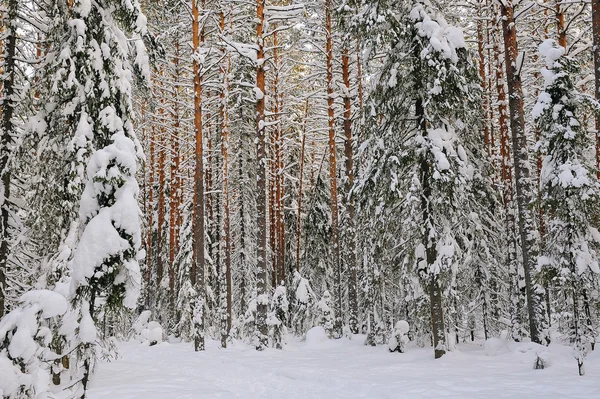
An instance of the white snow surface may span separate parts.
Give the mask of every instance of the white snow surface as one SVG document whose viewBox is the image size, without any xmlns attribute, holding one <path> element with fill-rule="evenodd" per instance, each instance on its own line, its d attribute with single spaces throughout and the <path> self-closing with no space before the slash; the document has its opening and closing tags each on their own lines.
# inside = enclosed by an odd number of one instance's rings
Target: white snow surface
<svg viewBox="0 0 600 399">
<path fill-rule="evenodd" d="M 554 68 L 554 64 L 565 52 L 565 48 L 557 44 L 555 40 L 551 39 L 547 39 L 541 43 L 538 48 L 540 55 L 545 58 L 547 68 L 550 69 Z"/>
<path fill-rule="evenodd" d="M 531 399 L 596 399 L 600 397 L 600 351 L 591 352 L 586 361 L 586 376 L 578 377 L 576 363 L 570 347 L 551 344 L 552 366 L 544 370 L 533 370 L 535 355 L 528 344 L 508 343 L 509 352 L 486 356 L 482 341 L 458 345 L 458 350 L 447 354 L 440 359 L 434 361 L 432 348 L 414 348 L 409 344 L 405 353 L 389 353 L 386 346 L 371 347 L 363 346 L 365 336 L 354 336 L 352 340 L 344 339 L 327 341 L 314 347 L 296 338 L 288 337 L 289 345 L 283 350 L 268 349 L 261 353 L 236 341 L 227 349 L 220 349 L 218 342 L 208 340 L 206 352 L 195 353 L 191 343 L 164 343 L 150 347 L 131 342 L 119 345 L 121 358 L 111 363 L 100 363 L 91 381 L 88 399 L 162 399 L 166 398 L 189 399 L 219 398 L 266 399 L 276 398 L 297 399 L 317 398 L 330 399 L 342 398 L 395 399 L 447 398 L 454 399 L 524 398 Z"/>
</svg>

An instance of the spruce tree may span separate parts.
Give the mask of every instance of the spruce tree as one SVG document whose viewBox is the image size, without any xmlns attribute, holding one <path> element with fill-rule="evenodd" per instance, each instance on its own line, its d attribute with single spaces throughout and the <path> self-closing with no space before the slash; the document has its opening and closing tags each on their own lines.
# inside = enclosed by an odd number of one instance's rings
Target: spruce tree
<svg viewBox="0 0 600 399">
<path fill-rule="evenodd" d="M 539 47 L 540 55 L 545 58 L 546 67 L 541 70 L 545 81 L 544 88 L 532 113 L 540 130 L 540 139 L 536 145 L 543 154 L 543 160 L 540 182 L 542 208 L 548 216 L 546 244 L 539 262 L 551 269 L 557 284 L 569 299 L 571 312 L 569 337 L 574 349 L 580 375 L 584 374 L 584 361 L 589 343 L 594 343 L 597 332 L 590 318 L 590 294 L 596 285 L 600 271 L 599 264 L 600 234 L 589 216 L 598 213 L 600 185 L 595 177 L 595 171 L 586 157 L 587 139 L 583 120 L 586 110 L 592 108 L 596 113 L 600 108 L 593 98 L 580 92 L 574 82 L 574 77 L 579 73 L 580 67 L 577 61 L 564 55 L 565 49 L 550 39 L 543 42 Z"/>
<path fill-rule="evenodd" d="M 355 189 L 362 199 L 364 208 L 371 208 L 370 213 L 379 218 L 401 211 L 403 218 L 397 228 L 404 232 L 401 251 L 414 265 L 413 269 L 420 277 L 424 288 L 429 294 L 432 332 L 436 359 L 444 354 L 447 347 L 442 296 L 461 257 L 465 225 L 460 208 L 466 200 L 473 177 L 473 166 L 469 162 L 468 152 L 461 140 L 473 127 L 468 111 L 476 102 L 478 97 L 476 71 L 460 29 L 449 25 L 439 13 L 425 1 L 417 1 L 397 19 L 393 26 L 393 45 L 384 64 L 371 99 L 367 129 L 371 136 L 365 151 L 368 158 Z"/>
<path fill-rule="evenodd" d="M 119 310 L 124 307 L 132 309 L 136 306 L 141 283 L 138 261 L 141 243 L 140 214 L 137 199 L 139 189 L 135 176 L 142 151 L 133 129 L 132 89 L 134 68 L 128 37 L 133 38 L 135 61 L 139 71 L 149 72 L 143 37 L 150 41 L 146 26 L 146 20 L 136 1 L 97 1 L 79 0 L 74 2 L 70 18 L 65 22 L 69 28 L 67 40 L 57 44 L 61 58 L 57 61 L 65 70 L 56 76 L 60 86 L 69 88 L 72 119 L 78 122 L 74 135 L 91 150 L 86 172 L 86 183 L 79 206 L 81 233 L 70 260 L 72 305 L 80 312 L 76 343 L 80 344 L 79 359 L 83 364 L 82 386 L 84 395 L 93 361 L 93 344 L 97 337 L 94 322 L 101 310 Z M 52 112 L 62 112 L 59 107 Z"/>
</svg>

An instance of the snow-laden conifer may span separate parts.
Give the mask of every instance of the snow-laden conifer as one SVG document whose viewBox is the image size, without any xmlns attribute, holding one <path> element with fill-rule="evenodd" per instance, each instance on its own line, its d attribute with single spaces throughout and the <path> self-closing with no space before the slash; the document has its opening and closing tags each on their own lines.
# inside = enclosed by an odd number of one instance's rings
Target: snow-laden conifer
<svg viewBox="0 0 600 399">
<path fill-rule="evenodd" d="M 579 71 L 579 62 L 564 55 L 565 49 L 549 39 L 539 46 L 540 55 L 545 58 L 546 66 L 541 71 L 545 82 L 544 87 L 533 110 L 533 115 L 540 129 L 540 139 L 537 144 L 538 149 L 544 154 L 540 180 L 541 204 L 548 216 L 546 243 L 543 254 L 537 262 L 546 268 L 551 268 L 558 285 L 570 302 L 566 310 L 571 312 L 569 338 L 574 347 L 574 355 L 577 361 L 580 376 L 584 374 L 584 361 L 589 345 L 593 343 L 597 334 L 596 328 L 590 318 L 590 295 L 597 283 L 599 267 L 600 234 L 589 216 L 597 213 L 600 186 L 595 176 L 595 171 L 586 155 L 587 139 L 583 120 L 584 110 L 591 108 L 597 112 L 600 108 L 593 98 L 580 92 L 574 82 L 574 77 Z"/>
<path fill-rule="evenodd" d="M 0 322 L 0 396 L 8 399 L 53 397 L 52 371 L 53 363 L 60 355 L 51 350 L 51 345 L 56 336 L 52 325 L 67 311 L 67 301 L 63 295 L 47 290 L 32 290 L 23 295 L 20 299 L 20 304 L 3 318 Z"/>
<path fill-rule="evenodd" d="M 396 39 L 380 73 L 369 105 L 368 142 L 362 146 L 363 156 L 367 157 L 355 189 L 362 199 L 361 208 L 374 221 L 384 221 L 400 212 L 404 219 L 394 224 L 395 234 L 391 232 L 391 239 L 398 240 L 394 247 L 408 260 L 406 269 L 417 273 L 429 295 L 433 339 L 436 358 L 445 353 L 446 347 L 443 295 L 458 267 L 464 250 L 465 220 L 462 216 L 474 174 L 474 167 L 469 158 L 469 150 L 463 142 L 464 134 L 474 134 L 468 112 L 477 101 L 477 82 L 473 63 L 461 30 L 451 25 L 426 1 L 417 1 L 409 7 L 394 26 Z"/>
</svg>

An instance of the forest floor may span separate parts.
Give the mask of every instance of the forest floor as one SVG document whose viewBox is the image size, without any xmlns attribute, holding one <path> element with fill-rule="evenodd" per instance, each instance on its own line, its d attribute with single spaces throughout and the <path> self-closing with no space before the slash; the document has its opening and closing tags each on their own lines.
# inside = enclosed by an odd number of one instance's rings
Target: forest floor
<svg viewBox="0 0 600 399">
<path fill-rule="evenodd" d="M 550 366 L 544 370 L 532 370 L 536 352 L 531 344 L 510 343 L 509 347 L 492 349 L 499 355 L 487 356 L 492 352 L 481 342 L 460 344 L 457 349 L 434 361 L 432 348 L 408 348 L 406 353 L 389 353 L 385 346 L 365 347 L 363 335 L 352 338 L 325 342 L 302 342 L 293 338 L 284 350 L 269 349 L 259 353 L 252 348 L 239 344 L 227 349 L 220 349 L 217 341 L 207 342 L 207 351 L 195 353 L 191 343 L 162 343 L 152 347 L 132 342 L 120 344 L 119 359 L 108 363 L 100 363 L 92 379 L 88 399 L 210 399 L 214 398 L 267 399 L 275 398 L 296 399 L 349 399 L 358 398 L 381 399 L 443 398 L 478 399 L 518 398 L 533 399 L 600 399 L 600 351 L 591 352 L 586 361 L 586 376 L 578 377 L 576 362 L 569 347 L 554 345 L 550 347 Z"/>
</svg>

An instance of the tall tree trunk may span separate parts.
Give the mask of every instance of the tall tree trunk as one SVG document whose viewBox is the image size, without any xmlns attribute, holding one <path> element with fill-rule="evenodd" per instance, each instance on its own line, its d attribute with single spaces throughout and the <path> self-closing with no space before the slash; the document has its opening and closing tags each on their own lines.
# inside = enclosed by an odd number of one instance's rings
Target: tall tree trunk
<svg viewBox="0 0 600 399">
<path fill-rule="evenodd" d="M 274 289 L 277 285 L 277 232 L 276 225 L 277 221 L 276 216 L 276 174 L 275 149 L 276 144 L 275 129 L 269 129 L 269 146 L 270 152 L 267 157 L 268 161 L 267 183 L 266 182 L 269 199 L 269 209 L 268 213 L 269 217 L 269 239 L 271 275 L 271 288 Z"/>
<path fill-rule="evenodd" d="M 309 104 L 308 98 L 306 98 L 305 103 L 303 126 L 302 130 L 301 147 L 300 157 L 299 176 L 298 208 L 297 213 L 297 220 L 296 265 L 296 272 L 300 272 L 301 255 L 301 251 L 302 215 L 303 183 L 303 177 L 305 157 L 306 138 Z"/>
<path fill-rule="evenodd" d="M 9 230 L 9 213 L 11 185 L 11 167 L 9 163 L 15 127 L 13 123 L 13 117 L 15 105 L 12 98 L 15 92 L 15 60 L 16 48 L 18 0 L 9 0 L 6 9 L 7 15 L 5 39 L 5 47 L 2 60 L 4 69 L 0 81 L 2 85 L 0 93 L 1 120 L 0 151 L 0 178 L 2 186 L 2 196 L 0 200 L 1 207 L 0 218 L 1 239 L 0 246 L 0 319 L 4 316 L 6 310 L 6 294 L 7 290 L 6 275 L 8 268 L 9 246 L 10 235 Z"/>
<path fill-rule="evenodd" d="M 595 98 L 600 101 L 600 0 L 591 0 L 592 4 L 592 19 L 593 41 L 594 70 L 595 84 Z M 595 125 L 596 134 L 595 137 L 596 160 L 597 178 L 600 179 L 600 136 L 599 132 L 600 130 L 600 113 L 596 112 Z"/>
<path fill-rule="evenodd" d="M 164 271 L 163 264 L 163 256 L 162 252 L 163 246 L 163 234 L 165 222 L 165 158 L 166 136 L 165 127 L 164 94 L 160 93 L 161 101 L 159 112 L 160 132 L 158 138 L 158 170 L 159 180 L 158 193 L 159 197 L 158 200 L 157 233 L 156 257 L 157 261 L 156 286 L 157 292 L 162 292 L 160 287 Z M 160 83 L 157 88 L 159 92 L 165 90 Z M 159 72 L 159 82 L 162 80 L 162 72 Z"/>
<path fill-rule="evenodd" d="M 246 223 L 245 225 L 246 204 L 244 196 L 241 190 L 238 195 L 240 216 L 239 249 L 239 270 L 241 270 L 240 287 L 240 314 L 243 315 L 246 311 L 247 306 L 246 301 L 246 295 L 248 282 L 246 279 L 246 269 L 248 266 L 246 251 L 247 251 L 246 242 Z M 244 153 L 243 149 L 248 141 L 244 139 L 246 135 L 243 132 L 239 142 L 239 153 L 238 176 L 241 180 L 245 169 L 244 157 Z M 240 120 L 244 114 L 242 108 L 240 108 Z"/>
<path fill-rule="evenodd" d="M 225 304 L 221 304 L 221 309 L 225 308 L 225 312 L 222 316 L 221 333 L 221 347 L 226 348 L 231 327 L 232 313 L 232 292 L 231 269 L 231 245 L 230 222 L 229 187 L 229 120 L 228 109 L 229 87 L 230 61 L 230 53 L 223 54 L 224 61 L 221 66 L 222 84 L 220 110 L 221 118 L 221 141 L 222 169 L 223 224 L 222 245 L 225 252 L 223 267 L 225 268 L 222 272 L 226 289 L 226 295 Z M 226 35 L 225 22 L 225 13 L 221 11 L 220 18 L 221 35 Z M 223 52 L 226 52 L 225 47 L 223 47 Z"/>
<path fill-rule="evenodd" d="M 349 46 L 344 46 L 342 53 L 342 70 L 344 85 L 344 117 L 343 124 L 345 139 L 344 153 L 345 157 L 345 172 L 346 174 L 345 197 L 347 213 L 347 230 L 346 234 L 347 246 L 344 252 L 345 261 L 348 272 L 348 288 L 349 326 L 351 333 L 358 334 L 358 316 L 357 277 L 356 239 L 355 216 L 355 210 L 354 201 L 350 195 L 354 182 L 353 151 L 352 114 L 350 78 L 350 61 Z"/>
<path fill-rule="evenodd" d="M 509 99 L 510 124 L 512 133 L 512 141 L 515 175 L 516 197 L 519 218 L 518 222 L 521 241 L 521 251 L 524 273 L 529 321 L 529 328 L 532 341 L 540 344 L 545 343 L 544 330 L 544 318 L 543 295 L 540 295 L 541 287 L 534 287 L 537 260 L 536 255 L 535 229 L 533 223 L 533 216 L 530 207 L 532 200 L 532 194 L 530 166 L 525 128 L 523 95 L 521 78 L 519 68 L 517 64 L 519 52 L 517 42 L 517 33 L 514 18 L 514 9 L 512 2 L 506 1 L 500 5 L 504 38 L 505 54 L 505 62 Z"/>
<path fill-rule="evenodd" d="M 432 242 L 432 238 L 431 230 L 433 225 L 431 203 L 432 203 L 432 191 L 431 182 L 433 178 L 432 173 L 432 167 L 426 156 L 422 156 L 420 163 L 420 178 L 423 192 L 421 200 L 421 210 L 423 218 L 423 226 L 425 226 L 424 236 L 422 238 L 425 249 L 427 282 L 430 301 L 430 312 L 432 333 L 434 352 L 434 358 L 437 359 L 441 357 L 445 354 L 447 346 L 442 301 L 442 292 L 439 280 L 439 273 L 432 273 L 430 269 L 437 259 L 437 252 L 436 243 Z M 415 105 L 415 110 L 418 126 L 424 136 L 427 136 L 427 127 L 424 107 L 422 100 L 418 99 Z"/>
<path fill-rule="evenodd" d="M 155 127 L 155 120 L 152 116 L 151 136 L 149 153 L 150 152 L 149 176 L 148 191 L 148 205 L 149 211 L 147 212 L 148 218 L 148 230 L 147 241 L 146 272 L 145 281 L 147 293 L 146 298 L 146 308 L 149 309 L 151 304 L 151 285 L 153 258 L 153 242 L 154 206 L 154 195 L 155 173 L 155 142 L 156 138 Z"/>
<path fill-rule="evenodd" d="M 180 160 L 179 147 L 179 129 L 180 123 L 179 119 L 178 92 L 177 87 L 179 83 L 179 46 L 178 39 L 175 40 L 175 55 L 173 61 L 174 72 L 173 77 L 173 107 L 171 113 L 173 120 L 173 130 L 170 136 L 171 140 L 171 149 L 170 153 L 171 157 L 170 174 L 170 196 L 169 200 L 170 204 L 169 221 L 169 308 L 172 318 L 175 311 L 175 283 L 176 279 L 175 262 L 175 257 L 178 246 L 178 236 L 179 230 L 177 224 L 178 220 L 179 194 L 180 189 L 179 184 L 179 164 Z"/>
<path fill-rule="evenodd" d="M 194 239 L 194 261 L 191 268 L 190 279 L 197 292 L 194 315 L 194 343 L 195 351 L 205 350 L 204 331 L 204 311 L 206 299 L 205 272 L 204 226 L 204 188 L 202 110 L 201 106 L 202 90 L 202 85 L 200 71 L 200 63 L 196 55 L 193 60 L 194 111 L 195 146 L 194 201 L 193 233 Z M 193 51 L 197 55 L 200 48 L 200 39 L 205 39 L 199 35 L 199 13 L 197 0 L 192 0 L 192 21 Z"/>
<path fill-rule="evenodd" d="M 275 203 L 275 223 L 276 244 L 275 266 L 276 286 L 285 281 L 285 268 L 284 264 L 285 256 L 285 227 L 283 197 L 284 180 L 283 167 L 283 132 L 282 134 L 280 115 L 282 110 L 279 73 L 281 66 L 279 45 L 279 36 L 276 30 L 273 34 L 273 62 L 274 68 L 273 91 L 273 101 L 274 105 L 273 114 L 275 118 L 274 133 L 274 139 L 275 143 L 274 150 L 274 161 Z"/>
<path fill-rule="evenodd" d="M 356 52 L 357 64 L 357 73 L 358 107 L 358 114 L 360 115 L 357 142 L 360 143 L 364 135 L 364 125 L 363 104 L 364 100 L 363 87 L 362 62 L 360 55 L 361 54 L 360 39 L 361 38 L 357 38 Z"/>
<path fill-rule="evenodd" d="M 266 322 L 268 301 L 266 289 L 267 281 L 266 274 L 267 270 L 266 247 L 266 209 L 267 201 L 265 187 L 267 163 L 265 148 L 265 70 L 264 63 L 265 59 L 263 30 L 265 19 L 264 11 L 265 5 L 265 0 L 256 0 L 257 22 L 256 32 L 257 44 L 256 79 L 257 157 L 257 270 L 257 303 L 256 326 L 256 350 L 264 350 L 268 344 L 268 331 Z"/>
<path fill-rule="evenodd" d="M 334 333 L 337 338 L 342 337 L 342 295 L 341 272 L 339 231 L 339 224 L 337 190 L 337 165 L 334 102 L 333 61 L 333 43 L 332 10 L 333 6 L 331 0 L 325 0 L 326 24 L 326 61 L 328 120 L 329 142 L 329 167 L 330 187 L 331 209 L 331 220 L 332 236 L 331 240 L 332 248 L 332 263 L 334 275 L 335 297 L 334 308 L 335 312 Z"/>
<path fill-rule="evenodd" d="M 479 71 L 482 93 L 482 103 L 484 118 L 483 124 L 484 132 L 484 141 L 488 157 L 490 157 L 492 153 L 491 137 L 490 132 L 490 120 L 488 119 L 488 115 L 489 102 L 486 71 L 485 64 L 485 55 L 484 48 L 485 44 L 484 37 L 484 33 L 482 1 L 480 1 L 478 5 L 477 33 L 479 64 Z"/>
<path fill-rule="evenodd" d="M 505 82 L 503 70 L 504 67 L 500 61 L 500 49 L 498 45 L 498 38 L 494 34 L 494 44 L 493 44 L 495 67 L 499 133 L 500 137 L 501 179 L 503 190 L 503 203 L 506 216 L 506 234 L 508 239 L 507 260 L 511 280 L 510 297 L 511 308 L 510 309 L 513 339 L 519 341 L 522 339 L 521 334 L 521 304 L 520 291 L 518 287 L 517 262 L 517 241 L 515 220 L 514 213 L 512 167 L 510 159 L 511 158 L 509 130 L 508 123 L 508 113 L 506 97 Z"/>
</svg>

